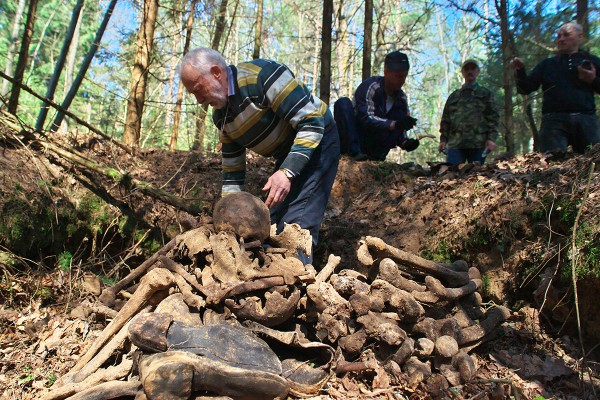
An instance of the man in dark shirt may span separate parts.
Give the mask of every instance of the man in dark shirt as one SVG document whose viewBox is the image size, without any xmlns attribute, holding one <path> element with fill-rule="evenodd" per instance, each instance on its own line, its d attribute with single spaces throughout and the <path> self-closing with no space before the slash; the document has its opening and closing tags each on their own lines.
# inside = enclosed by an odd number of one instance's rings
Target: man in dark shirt
<svg viewBox="0 0 600 400">
<path fill-rule="evenodd" d="M 337 100 L 334 106 L 334 116 L 340 133 L 342 154 L 348 154 L 358 161 L 367 159 L 383 161 L 392 148 L 399 146 L 405 150 L 411 151 L 417 148 L 419 144 L 418 139 L 407 139 L 406 132 L 415 126 L 417 120 L 410 116 L 406 95 L 402 89 L 409 71 L 409 61 L 407 55 L 398 51 L 393 51 L 386 56 L 384 63 L 384 75 L 371 77 L 362 82 L 356 90 L 354 98 L 354 106 L 348 97 L 343 97 Z"/>
<path fill-rule="evenodd" d="M 523 61 L 519 58 L 513 58 L 511 65 L 516 71 L 517 88 L 519 93 L 528 94 L 536 90 L 541 86 L 543 91 L 542 118 L 539 139 L 539 148 L 541 152 L 554 151 L 566 151 L 569 144 L 575 152 L 583 153 L 587 147 L 600 142 L 600 127 L 595 112 L 595 93 L 600 93 L 600 59 L 579 49 L 583 36 L 581 26 L 575 23 L 566 23 L 559 29 L 556 42 L 557 48 L 557 55 L 540 62 L 529 75 L 526 74 Z"/>
</svg>

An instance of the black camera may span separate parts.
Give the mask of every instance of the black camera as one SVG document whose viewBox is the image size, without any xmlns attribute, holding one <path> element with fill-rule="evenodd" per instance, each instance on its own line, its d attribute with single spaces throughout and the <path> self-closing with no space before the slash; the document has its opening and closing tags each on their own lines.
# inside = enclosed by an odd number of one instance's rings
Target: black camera
<svg viewBox="0 0 600 400">
<path fill-rule="evenodd" d="M 582 69 L 583 68 L 587 70 L 591 70 L 592 68 L 592 64 L 590 60 L 586 59 L 581 62 Z"/>
</svg>

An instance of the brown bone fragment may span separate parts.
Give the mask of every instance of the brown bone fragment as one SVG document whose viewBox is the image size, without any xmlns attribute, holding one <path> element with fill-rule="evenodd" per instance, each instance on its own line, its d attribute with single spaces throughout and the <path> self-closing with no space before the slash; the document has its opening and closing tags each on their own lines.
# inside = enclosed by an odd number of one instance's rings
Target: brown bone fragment
<svg viewBox="0 0 600 400">
<path fill-rule="evenodd" d="M 109 381 L 111 382 L 106 382 L 82 391 L 69 398 L 69 400 L 102 400 L 120 398 L 124 398 L 128 396 L 135 396 L 141 390 L 141 383 L 138 381 Z"/>
<path fill-rule="evenodd" d="M 401 272 L 397 264 L 391 258 L 384 258 L 379 265 L 379 271 L 378 278 L 386 281 L 398 288 L 410 292 L 416 291 L 419 292 L 423 292 L 427 290 L 427 287 L 405 277 L 401 275 Z"/>
<path fill-rule="evenodd" d="M 326 265 L 320 270 L 316 276 L 315 283 L 323 282 L 328 280 L 331 275 L 335 270 L 335 269 L 339 264 L 341 260 L 341 257 L 330 254 Z"/>
<path fill-rule="evenodd" d="M 383 305 L 388 304 L 398 315 L 401 320 L 408 322 L 417 320 L 426 313 L 423 308 L 414 298 L 411 294 L 403 290 L 397 288 L 388 282 L 383 280 L 377 279 L 371 283 L 371 300 L 374 305 L 379 308 Z M 382 311 L 380 308 L 373 311 Z"/>
<path fill-rule="evenodd" d="M 357 322 L 363 326 L 368 337 L 385 342 L 386 343 L 393 346 L 399 346 L 406 340 L 407 336 L 406 332 L 398 326 L 398 323 L 394 320 L 385 317 L 378 313 L 370 312 L 366 315 L 364 315 L 357 318 Z"/>
<path fill-rule="evenodd" d="M 475 292 L 481 287 L 481 280 L 471 280 L 466 284 L 460 287 L 456 288 L 447 288 L 437 279 L 431 276 L 425 276 L 425 283 L 428 289 L 437 296 L 442 299 L 447 300 L 454 300 L 458 299 Z"/>
<path fill-rule="evenodd" d="M 249 320 L 257 322 L 269 327 L 280 325 L 288 320 L 293 314 L 300 299 L 300 291 L 292 286 L 292 292 L 287 298 L 277 292 L 266 292 L 264 296 L 266 300 L 263 308 L 261 299 L 256 297 L 250 298 L 246 298 L 243 304 L 238 304 L 232 299 L 225 299 L 225 305 L 237 316 L 239 320 Z"/>
<path fill-rule="evenodd" d="M 361 352 L 366 341 L 367 337 L 366 333 L 363 328 L 354 333 L 346 336 L 339 339 L 338 343 L 341 349 L 345 351 L 350 354 L 357 354 Z"/>
<path fill-rule="evenodd" d="M 365 294 L 369 293 L 370 288 L 368 284 L 354 277 L 339 274 L 332 277 L 330 281 L 336 291 L 343 296 L 348 297 L 358 293 Z"/>
<path fill-rule="evenodd" d="M 461 347 L 468 344 L 479 340 L 491 332 L 501 323 L 510 317 L 511 314 L 509 309 L 503 306 L 498 306 L 491 309 L 486 312 L 486 318 L 481 322 L 479 324 L 468 327 L 461 330 L 458 339 L 458 343 Z"/>
<path fill-rule="evenodd" d="M 111 287 L 103 290 L 99 298 L 100 302 L 109 307 L 114 306 L 117 293 L 129 286 L 133 281 L 146 273 L 157 261 L 161 257 L 168 253 L 176 244 L 176 238 L 174 238 L 161 249 L 132 271 L 124 278 Z"/>
<path fill-rule="evenodd" d="M 382 239 L 375 237 L 367 236 L 365 242 L 370 250 L 374 250 L 376 254 L 381 255 L 381 258 L 388 257 L 393 259 L 401 264 L 440 278 L 452 287 L 456 287 L 464 285 L 469 282 L 469 278 L 468 273 L 455 271 L 446 265 L 427 260 L 415 255 L 396 248 L 385 243 Z"/>
<path fill-rule="evenodd" d="M 415 388 L 422 382 L 428 378 L 431 374 L 431 366 L 427 363 L 422 362 L 417 358 L 413 356 L 402 366 L 402 370 L 406 373 L 409 387 Z"/>
<path fill-rule="evenodd" d="M 452 357 L 458 353 L 459 349 L 457 341 L 451 336 L 443 335 L 438 338 L 435 342 L 435 350 L 437 354 L 445 358 L 449 358 Z"/>
<path fill-rule="evenodd" d="M 105 369 L 100 369 L 79 383 L 72 383 L 61 386 L 42 397 L 42 400 L 61 400 L 104 382 L 120 380 L 130 373 L 133 363 L 132 359 L 125 359 L 118 365 L 109 367 Z"/>
<path fill-rule="evenodd" d="M 159 268 L 151 271 L 142 278 L 138 289 L 116 316 L 107 326 L 69 373 L 69 375 L 73 374 L 83 368 L 114 335 L 138 312 L 148 303 L 154 293 L 166 288 L 173 286 L 175 283 L 175 279 L 172 273 L 165 269 Z"/>
</svg>

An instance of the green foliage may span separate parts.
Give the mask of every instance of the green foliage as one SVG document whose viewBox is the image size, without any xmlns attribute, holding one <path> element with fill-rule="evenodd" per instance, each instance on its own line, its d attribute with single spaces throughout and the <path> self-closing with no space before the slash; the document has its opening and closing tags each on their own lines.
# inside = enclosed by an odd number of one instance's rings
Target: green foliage
<svg viewBox="0 0 600 400">
<path fill-rule="evenodd" d="M 380 162 L 376 164 L 371 168 L 371 173 L 374 179 L 380 181 L 388 177 L 394 173 L 394 165 L 386 162 Z"/>
<path fill-rule="evenodd" d="M 482 283 L 482 287 L 481 289 L 483 293 L 485 296 L 489 296 L 489 291 L 491 279 L 489 275 L 485 273 L 481 275 Z"/>
<path fill-rule="evenodd" d="M 107 277 L 107 276 L 103 274 L 99 274 L 98 277 L 106 286 L 112 286 L 118 282 L 118 279 L 115 277 Z"/>
<path fill-rule="evenodd" d="M 110 206 L 99 197 L 93 194 L 86 194 L 78 204 L 77 209 L 78 216 L 87 229 L 94 233 L 103 233 L 103 231 L 110 223 L 115 216 L 113 210 L 111 210 Z"/>
<path fill-rule="evenodd" d="M 451 263 L 452 261 L 453 255 L 446 241 L 442 239 L 434 249 L 422 248 L 420 251 L 422 257 L 430 260 L 442 263 Z"/>
<path fill-rule="evenodd" d="M 476 225 L 471 231 L 464 239 L 464 244 L 466 248 L 472 247 L 477 248 L 490 245 L 495 239 L 494 235 L 489 230 L 487 226 Z"/>
<path fill-rule="evenodd" d="M 71 269 L 72 265 L 72 259 L 73 257 L 70 251 L 65 251 L 61 253 L 60 253 L 58 257 L 57 264 L 60 269 L 65 272 L 69 271 Z"/>
<path fill-rule="evenodd" d="M 566 262 L 561 267 L 561 274 L 564 279 L 571 279 L 573 258 L 576 257 L 576 273 L 578 279 L 593 278 L 600 278 L 600 234 L 598 226 L 592 227 L 583 222 L 577 229 L 575 243 L 575 250 L 576 254 L 573 254 L 572 247 L 568 250 Z"/>
<path fill-rule="evenodd" d="M 575 199 L 574 197 L 565 197 L 557 204 L 556 210 L 558 213 L 560 221 L 564 223 L 569 226 L 573 226 L 578 211 L 579 199 Z"/>
</svg>

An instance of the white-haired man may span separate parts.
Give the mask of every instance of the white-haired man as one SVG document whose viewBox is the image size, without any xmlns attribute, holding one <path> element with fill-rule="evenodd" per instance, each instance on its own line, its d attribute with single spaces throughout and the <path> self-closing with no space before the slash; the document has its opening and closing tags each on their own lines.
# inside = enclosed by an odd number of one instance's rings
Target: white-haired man
<svg viewBox="0 0 600 400">
<path fill-rule="evenodd" d="M 219 131 L 222 144 L 223 196 L 233 192 L 241 191 L 245 180 L 246 149 L 250 149 L 259 154 L 276 158 L 275 170 L 262 189 L 268 193 L 265 203 L 270 209 L 272 223 L 277 224 L 278 231 L 282 231 L 284 223 L 297 223 L 312 233 L 313 247 L 317 244 L 320 225 L 337 171 L 340 154 L 339 138 L 334 120 L 326 104 L 312 95 L 306 86 L 294 77 L 293 73 L 283 64 L 270 60 L 258 59 L 242 63 L 236 66 L 228 65 L 220 53 L 208 48 L 196 48 L 183 57 L 180 69 L 181 80 L 188 92 L 194 95 L 199 103 L 213 106 L 213 120 Z M 302 261 L 311 262 L 312 258 L 308 256 Z"/>
</svg>

